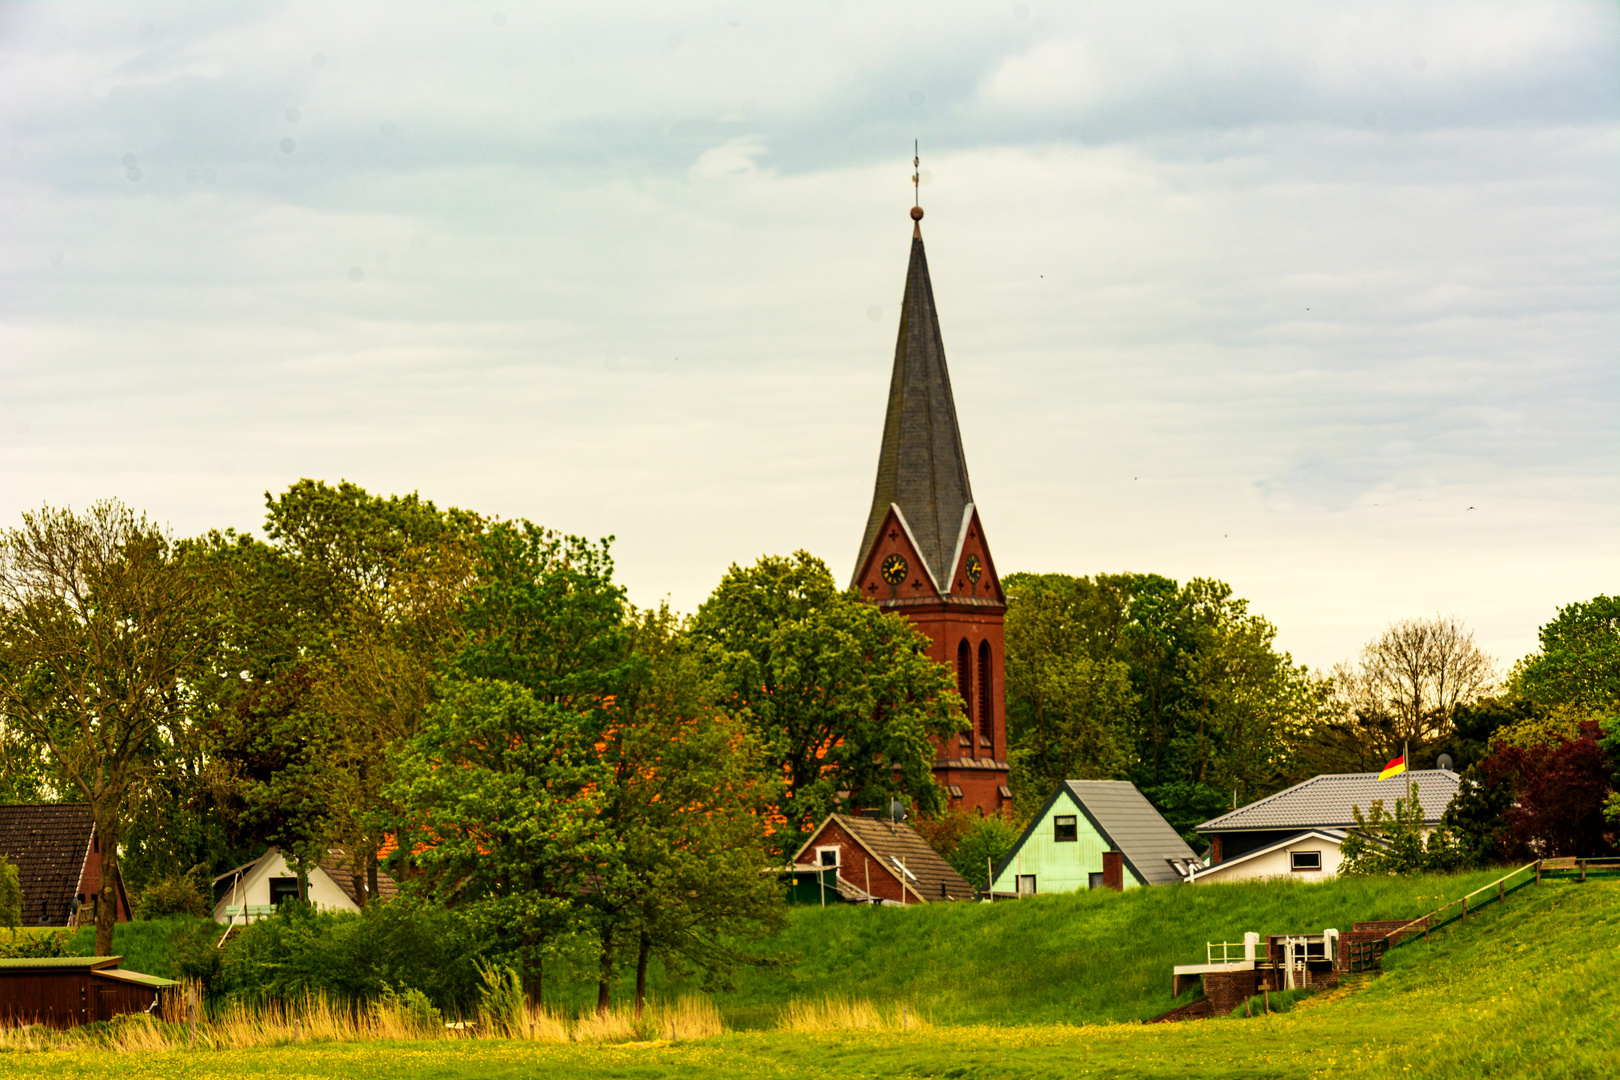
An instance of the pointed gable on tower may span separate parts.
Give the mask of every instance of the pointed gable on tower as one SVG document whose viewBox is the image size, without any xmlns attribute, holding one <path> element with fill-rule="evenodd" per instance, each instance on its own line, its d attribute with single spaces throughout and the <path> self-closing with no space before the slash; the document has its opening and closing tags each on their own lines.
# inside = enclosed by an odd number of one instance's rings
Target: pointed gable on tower
<svg viewBox="0 0 1620 1080">
<path fill-rule="evenodd" d="M 874 494 L 855 569 L 855 588 L 892 505 L 897 508 L 918 555 L 940 590 L 948 591 L 973 500 L 920 228 L 914 230 Z"/>
</svg>

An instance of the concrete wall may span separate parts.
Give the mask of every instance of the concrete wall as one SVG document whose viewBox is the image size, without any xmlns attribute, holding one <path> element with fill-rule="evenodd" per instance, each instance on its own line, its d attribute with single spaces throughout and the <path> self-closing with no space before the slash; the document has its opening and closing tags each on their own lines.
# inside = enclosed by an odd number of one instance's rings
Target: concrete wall
<svg viewBox="0 0 1620 1080">
<path fill-rule="evenodd" d="M 1036 875 L 1036 893 L 1068 892 L 1088 889 L 1090 874 L 1103 872 L 1103 853 L 1111 849 L 1108 843 L 1093 828 L 1065 789 L 1036 825 L 1027 840 L 992 883 L 995 893 L 1014 893 L 1019 875 Z M 1075 841 L 1055 842 L 1053 819 L 1059 816 L 1077 817 L 1078 836 Z M 1122 884 L 1128 889 L 1142 884 L 1125 864 L 1122 868 Z"/>
<path fill-rule="evenodd" d="M 1219 869 L 1199 876 L 1196 882 L 1235 880 L 1270 877 L 1290 877 L 1305 881 L 1327 880 L 1337 876 L 1343 860 L 1337 843 L 1318 837 L 1305 837 L 1289 845 L 1249 859 L 1219 864 Z M 1322 870 L 1318 871 L 1294 871 L 1291 867 L 1291 855 L 1293 851 L 1318 851 L 1321 855 Z"/>
</svg>

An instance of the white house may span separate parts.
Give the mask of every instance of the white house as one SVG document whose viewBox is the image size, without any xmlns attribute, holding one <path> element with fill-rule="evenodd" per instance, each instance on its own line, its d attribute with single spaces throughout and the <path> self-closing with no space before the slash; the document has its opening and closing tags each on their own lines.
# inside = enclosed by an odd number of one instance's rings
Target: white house
<svg viewBox="0 0 1620 1080">
<path fill-rule="evenodd" d="M 1207 858 L 1187 879 L 1192 882 L 1225 881 L 1248 878 L 1294 876 L 1302 880 L 1325 880 L 1337 876 L 1343 861 L 1341 846 L 1354 824 L 1354 807 L 1366 812 L 1375 799 L 1392 812 L 1395 800 L 1409 796 L 1411 783 L 1417 783 L 1425 833 L 1435 827 L 1460 786 L 1460 777 L 1452 771 L 1436 769 L 1412 771 L 1379 781 L 1377 773 L 1324 774 L 1198 825 L 1195 830 L 1211 841 Z"/>
<path fill-rule="evenodd" d="M 280 901 L 298 898 L 297 874 L 277 847 L 270 847 L 259 859 L 216 876 L 213 882 L 214 907 L 213 916 L 216 922 L 241 924 L 272 914 Z M 359 910 L 356 876 L 351 859 L 340 849 L 332 849 L 308 875 L 308 895 L 310 902 L 320 909 L 354 912 Z M 397 885 L 390 877 L 378 872 L 378 899 L 387 899 L 397 894 Z"/>
</svg>

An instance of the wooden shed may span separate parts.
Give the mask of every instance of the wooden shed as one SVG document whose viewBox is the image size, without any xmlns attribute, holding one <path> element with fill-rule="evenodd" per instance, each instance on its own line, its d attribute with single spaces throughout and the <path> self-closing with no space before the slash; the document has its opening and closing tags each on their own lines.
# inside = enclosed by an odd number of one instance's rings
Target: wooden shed
<svg viewBox="0 0 1620 1080">
<path fill-rule="evenodd" d="M 176 985 L 172 980 L 120 969 L 121 956 L 0 959 L 0 1026 L 39 1024 L 61 1029 L 132 1013 L 155 1012 L 162 989 Z"/>
</svg>

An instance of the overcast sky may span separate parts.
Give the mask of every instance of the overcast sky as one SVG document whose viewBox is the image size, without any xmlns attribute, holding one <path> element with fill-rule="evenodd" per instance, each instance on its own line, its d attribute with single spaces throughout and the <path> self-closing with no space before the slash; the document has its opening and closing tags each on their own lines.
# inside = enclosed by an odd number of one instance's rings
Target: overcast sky
<svg viewBox="0 0 1620 1080">
<path fill-rule="evenodd" d="M 1270 620 L 1298 661 L 1331 666 L 1398 618 L 1455 612 L 1505 664 L 1528 651 L 1557 606 L 1620 588 L 1620 292 L 1620 8 L 1613 4 L 915 4 L 812 0 L 797 4 L 8 3 L 0 17 L 0 525 L 29 509 L 116 496 L 184 534 L 261 525 L 263 495 L 310 476 L 599 536 L 610 534 L 632 600 L 695 609 L 729 564 L 806 547 L 847 580 L 869 508 L 910 234 L 912 139 L 921 140 L 925 237 L 976 499 L 1000 571 L 1136 571 L 1222 578 Z"/>
</svg>

